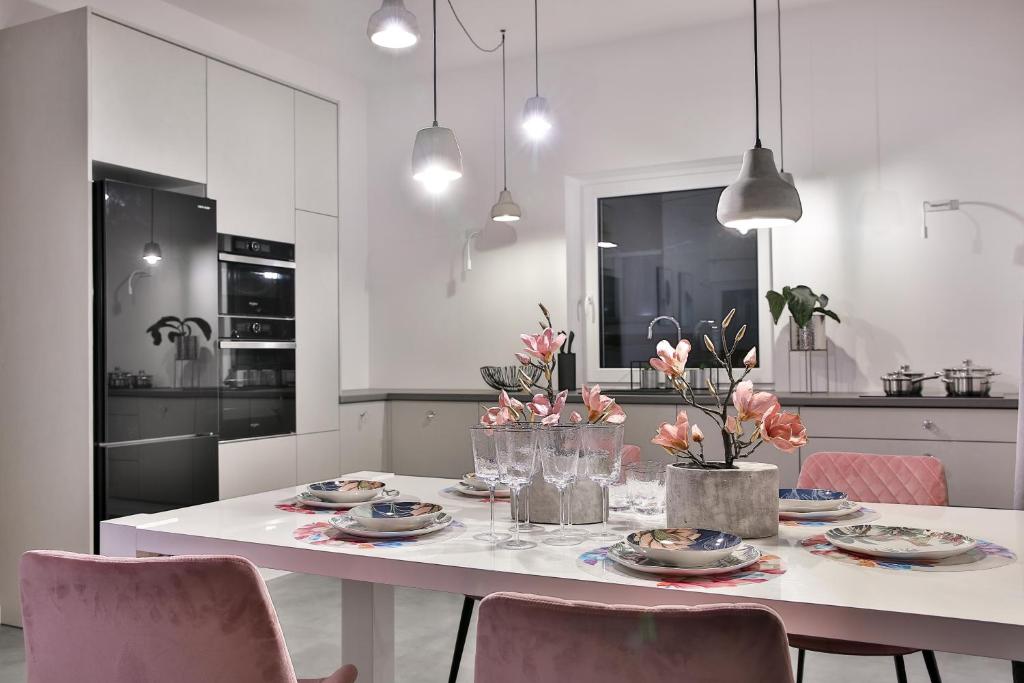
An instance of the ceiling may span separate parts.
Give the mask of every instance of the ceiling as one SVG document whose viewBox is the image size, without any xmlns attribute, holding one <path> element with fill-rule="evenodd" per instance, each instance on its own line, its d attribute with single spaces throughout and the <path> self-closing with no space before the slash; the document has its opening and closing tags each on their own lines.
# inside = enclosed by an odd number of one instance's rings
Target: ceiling
<svg viewBox="0 0 1024 683">
<path fill-rule="evenodd" d="M 304 59 L 364 79 L 394 78 L 430 69 L 429 45 L 431 0 L 406 0 L 406 6 L 418 17 L 422 40 L 413 51 L 414 59 L 370 45 L 365 32 L 368 18 L 380 5 L 380 0 L 166 0 L 167 2 L 271 46 Z M 539 46 L 541 53 L 668 32 L 684 27 L 715 22 L 750 15 L 750 0 L 539 0 L 540 27 Z M 508 53 L 511 58 L 533 50 L 533 3 L 528 0 L 451 0 L 466 26 L 485 48 L 497 43 L 499 28 L 508 29 Z M 465 39 L 444 0 L 438 0 L 439 66 L 443 69 L 473 65 L 487 58 Z M 825 0 L 786 0 L 784 9 Z M 764 2 L 758 12 L 774 14 L 774 3 Z"/>
</svg>

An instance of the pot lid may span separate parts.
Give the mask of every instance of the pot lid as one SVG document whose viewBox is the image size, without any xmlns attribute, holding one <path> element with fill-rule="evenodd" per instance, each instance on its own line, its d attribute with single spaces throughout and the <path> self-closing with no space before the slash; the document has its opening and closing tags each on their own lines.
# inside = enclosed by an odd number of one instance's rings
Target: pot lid
<svg viewBox="0 0 1024 683">
<path fill-rule="evenodd" d="M 924 373 L 920 372 L 911 372 L 909 364 L 900 365 L 897 371 L 887 373 L 882 376 L 882 379 L 916 379 L 924 376 Z"/>
<path fill-rule="evenodd" d="M 965 359 L 960 367 L 944 368 L 944 372 L 951 375 L 968 377 L 981 376 L 988 376 L 994 374 L 991 368 L 987 368 L 976 366 L 973 361 L 969 359 Z"/>
</svg>

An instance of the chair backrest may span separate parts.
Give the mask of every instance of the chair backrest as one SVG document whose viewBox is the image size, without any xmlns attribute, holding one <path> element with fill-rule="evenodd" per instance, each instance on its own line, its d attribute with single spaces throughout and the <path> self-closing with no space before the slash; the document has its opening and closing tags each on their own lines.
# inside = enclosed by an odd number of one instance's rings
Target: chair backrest
<svg viewBox="0 0 1024 683">
<path fill-rule="evenodd" d="M 598 683 L 666 680 L 675 683 L 792 683 L 792 674 L 784 624 L 774 611 L 755 604 L 640 607 L 577 602 L 512 593 L 496 593 L 484 598 L 479 609 L 474 680 L 489 683 L 564 683 L 571 680 Z"/>
<path fill-rule="evenodd" d="M 255 567 L 245 559 L 234 557 L 111 558 L 46 551 L 30 551 L 21 558 L 20 575 L 28 683 L 180 683 L 184 681 L 206 681 L 222 683 L 295 683 L 295 677 L 278 622 L 265 586 Z"/>
<path fill-rule="evenodd" d="M 882 455 L 842 452 L 817 452 L 808 457 L 802 465 L 797 484 L 801 488 L 823 488 L 845 491 L 849 499 L 861 502 L 913 504 L 924 505 L 948 505 L 948 492 L 944 469 L 942 462 L 932 456 L 904 455 Z"/>
</svg>

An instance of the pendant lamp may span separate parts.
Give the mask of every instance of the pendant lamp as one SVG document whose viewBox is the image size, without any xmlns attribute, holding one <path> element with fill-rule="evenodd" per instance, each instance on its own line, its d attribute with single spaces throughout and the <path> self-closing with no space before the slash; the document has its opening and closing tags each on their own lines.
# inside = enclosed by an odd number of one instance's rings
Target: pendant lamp
<svg viewBox="0 0 1024 683">
<path fill-rule="evenodd" d="M 539 94 L 539 64 L 538 29 L 539 25 L 538 16 L 538 0 L 534 0 L 535 38 L 535 94 L 526 101 L 523 112 L 522 126 L 528 137 L 533 140 L 538 141 L 544 138 L 552 128 L 549 106 L 547 100 Z"/>
<path fill-rule="evenodd" d="M 369 20 L 367 28 L 367 35 L 373 44 L 390 49 L 402 49 L 415 45 L 419 39 L 419 32 L 418 25 L 415 15 L 404 6 L 403 0 L 383 0 L 381 8 L 372 14 Z"/>
<path fill-rule="evenodd" d="M 493 221 L 500 222 L 514 222 L 521 219 L 521 209 L 514 201 L 508 188 L 507 175 L 507 130 L 506 111 L 507 107 L 506 88 L 506 64 L 505 41 L 505 31 L 504 28 L 501 32 L 502 74 L 502 125 L 503 147 L 503 189 L 500 193 L 497 201 L 491 209 L 490 216 Z"/>
<path fill-rule="evenodd" d="M 148 265 L 154 265 L 162 260 L 162 254 L 160 246 L 155 240 L 154 231 L 155 233 L 155 210 L 154 206 L 155 200 L 155 193 L 151 191 L 151 231 L 150 240 L 144 246 L 142 258 Z"/>
<path fill-rule="evenodd" d="M 431 126 L 418 131 L 415 140 L 412 158 L 412 168 L 413 178 L 421 183 L 429 193 L 438 194 L 444 191 L 452 181 L 462 177 L 463 171 L 461 153 L 454 132 L 449 128 L 439 126 L 437 118 L 437 0 L 433 0 L 432 7 L 433 31 L 433 122 Z"/>
<path fill-rule="evenodd" d="M 781 0 L 776 0 L 777 8 L 777 34 L 778 60 L 779 109 L 780 155 L 779 174 L 782 179 L 789 184 L 795 187 L 795 182 L 792 174 L 785 170 L 784 157 L 784 128 L 783 105 L 782 64 L 782 58 L 781 47 L 782 43 L 781 32 Z"/>
<path fill-rule="evenodd" d="M 776 168 L 771 150 L 763 147 L 760 139 L 757 20 L 757 0 L 753 0 L 754 74 L 755 116 L 755 146 L 744 153 L 739 177 L 723 191 L 720 197 L 717 212 L 718 219 L 724 226 L 736 229 L 743 235 L 751 229 L 768 228 L 791 224 L 799 220 L 802 214 L 800 199 L 795 187 L 783 179 Z"/>
</svg>

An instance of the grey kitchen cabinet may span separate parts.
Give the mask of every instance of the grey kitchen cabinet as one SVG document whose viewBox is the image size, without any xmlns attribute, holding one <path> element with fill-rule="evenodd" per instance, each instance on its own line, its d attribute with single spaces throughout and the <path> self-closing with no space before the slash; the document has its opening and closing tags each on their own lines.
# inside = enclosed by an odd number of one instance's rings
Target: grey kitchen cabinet
<svg viewBox="0 0 1024 683">
<path fill-rule="evenodd" d="M 219 444 L 218 460 L 219 468 L 219 495 L 221 499 L 236 497 L 295 485 L 297 481 L 296 460 L 296 437 L 292 435 L 278 437 L 224 442 Z"/>
<path fill-rule="evenodd" d="M 340 461 L 340 443 L 339 432 L 335 430 L 308 434 L 300 434 L 296 436 L 296 474 L 297 483 L 301 484 L 337 478 L 342 472 Z"/>
<path fill-rule="evenodd" d="M 390 468 L 387 457 L 386 447 L 387 439 L 387 403 L 380 401 L 343 404 L 339 406 L 340 438 L 340 469 L 344 473 L 366 470 L 375 471 L 384 471 Z"/>
<path fill-rule="evenodd" d="M 98 16 L 91 17 L 90 64 L 90 121 L 92 156 L 96 160 L 199 183 L 207 182 L 207 107 L 206 58 L 197 53 Z"/>
<path fill-rule="evenodd" d="M 335 103 L 295 90 L 295 205 L 297 209 L 338 217 L 338 108 Z"/>
<path fill-rule="evenodd" d="M 624 424 L 624 443 L 639 446 L 641 450 L 641 460 L 659 460 L 667 463 L 675 460 L 661 448 L 651 443 L 661 423 L 675 421 L 676 407 L 671 405 L 650 405 L 626 404 L 622 406 L 627 418 Z"/>
<path fill-rule="evenodd" d="M 295 285 L 296 313 L 296 416 L 298 434 L 338 430 L 339 360 L 338 230 L 336 217 L 297 210 L 295 221 L 296 272 Z"/>
<path fill-rule="evenodd" d="M 809 433 L 816 436 L 947 441 L 966 441 L 1015 442 L 1017 427 L 1017 411 L 1004 409 L 954 408 L 840 408 L 803 407 L 800 412 Z"/>
<path fill-rule="evenodd" d="M 479 421 L 477 402 L 423 401 L 391 401 L 389 410 L 391 467 L 396 474 L 442 477 L 459 477 L 473 469 L 472 452 L 468 428 Z"/>
<path fill-rule="evenodd" d="M 294 90 L 286 86 L 211 59 L 207 61 L 208 166 L 207 171 L 208 196 L 218 201 L 218 232 L 286 242 L 295 242 L 295 161 Z"/>
</svg>

